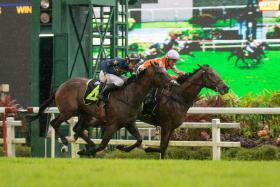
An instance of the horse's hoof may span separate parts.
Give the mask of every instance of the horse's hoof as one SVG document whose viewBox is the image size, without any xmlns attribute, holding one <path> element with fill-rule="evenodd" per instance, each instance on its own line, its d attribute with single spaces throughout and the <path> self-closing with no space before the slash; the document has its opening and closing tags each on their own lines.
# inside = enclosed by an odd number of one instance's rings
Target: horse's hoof
<svg viewBox="0 0 280 187">
<path fill-rule="evenodd" d="M 123 151 L 124 151 L 125 147 L 125 145 L 118 145 L 117 144 L 116 149 Z"/>
<path fill-rule="evenodd" d="M 87 150 L 81 150 L 77 152 L 78 155 L 83 156 L 90 156 L 91 154 L 91 152 Z"/>
<path fill-rule="evenodd" d="M 130 152 L 132 149 L 128 147 L 127 147 L 124 145 L 118 145 L 116 148 L 124 152 Z"/>
<path fill-rule="evenodd" d="M 68 152 L 68 146 L 64 145 L 63 145 L 61 149 L 61 152 L 64 153 Z"/>
<path fill-rule="evenodd" d="M 146 147 L 148 148 L 144 148 L 144 151 L 147 153 L 153 152 L 150 150 L 152 150 L 151 147 Z"/>
<path fill-rule="evenodd" d="M 94 159 L 96 156 L 96 152 L 92 152 L 91 155 Z"/>
</svg>

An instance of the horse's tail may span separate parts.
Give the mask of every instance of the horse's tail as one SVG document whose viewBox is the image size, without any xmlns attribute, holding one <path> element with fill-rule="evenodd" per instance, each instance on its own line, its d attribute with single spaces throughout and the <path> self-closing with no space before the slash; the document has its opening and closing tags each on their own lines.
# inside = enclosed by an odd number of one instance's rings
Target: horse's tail
<svg viewBox="0 0 280 187">
<path fill-rule="evenodd" d="M 31 116 L 26 116 L 28 121 L 31 122 L 39 118 L 44 112 L 44 111 L 50 104 L 54 99 L 55 97 L 55 92 L 53 92 L 51 96 L 45 101 L 44 101 L 40 107 L 39 106 L 39 110 L 38 114 L 32 116 L 30 115 Z"/>
</svg>

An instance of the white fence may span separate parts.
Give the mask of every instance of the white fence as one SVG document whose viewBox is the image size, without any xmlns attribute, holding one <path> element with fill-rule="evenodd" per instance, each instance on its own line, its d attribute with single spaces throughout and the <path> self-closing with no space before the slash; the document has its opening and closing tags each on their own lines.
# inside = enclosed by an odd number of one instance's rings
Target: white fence
<svg viewBox="0 0 280 187">
<path fill-rule="evenodd" d="M 220 128 L 238 128 L 240 124 L 236 123 L 218 123 L 220 122 L 215 120 L 211 123 L 196 123 L 192 122 L 188 123 L 183 123 L 182 128 L 212 128 L 212 142 L 206 141 L 171 141 L 169 145 L 172 146 L 208 146 L 212 147 L 213 155 L 213 159 L 220 159 L 220 154 L 221 147 L 235 147 L 240 146 L 240 142 L 220 142 Z M 280 114 L 280 108 L 230 108 L 208 107 L 193 107 L 189 109 L 188 113 L 193 114 Z M 134 140 L 111 140 L 109 144 L 113 145 L 122 144 L 129 145 L 136 141 Z M 159 141 L 155 141 L 147 140 L 142 143 L 147 146 L 152 146 L 159 145 Z M 72 157 L 76 157 L 77 144 L 72 143 L 71 146 L 72 154 L 71 152 Z M 53 114 L 58 112 L 57 108 L 51 107 L 44 112 Z M 144 128 L 151 129 L 152 126 L 142 123 L 144 122 L 139 122 L 138 125 L 139 128 Z M 53 158 L 55 154 L 54 146 L 55 148 L 55 142 L 53 137 L 52 145 L 51 154 Z M 34 107 L 28 111 L 38 112 L 39 107 Z M 96 143 L 100 143 L 101 139 L 92 139 Z M 74 125 L 77 119 L 73 119 L 69 122 Z M 79 144 L 84 143 L 80 138 L 77 142 Z M 74 134 L 71 131 L 70 134 Z M 54 133 L 52 136 L 54 137 Z"/>
<path fill-rule="evenodd" d="M 188 114 L 280 114 L 280 108 L 274 107 L 276 108 L 272 108 L 254 107 L 250 108 L 240 107 L 192 107 L 188 110 Z M 59 113 L 58 109 L 55 107 L 50 107 L 46 109 L 45 112 L 46 113 L 52 114 Z M 38 113 L 39 109 L 39 107 L 31 107 L 27 109 L 30 112 L 34 113 Z"/>
<path fill-rule="evenodd" d="M 213 159 L 220 159 L 221 147 L 235 147 L 240 146 L 240 142 L 220 142 L 220 128 L 238 128 L 240 124 L 236 123 L 220 123 L 219 119 L 216 119 L 211 122 L 203 123 L 188 122 L 183 124 L 180 128 L 212 128 L 212 141 L 170 141 L 170 146 L 208 146 L 212 147 L 213 155 Z M 191 107 L 188 112 L 190 114 L 269 114 L 280 115 L 280 108 L 231 108 L 209 107 Z M 6 142 L 7 146 L 7 155 L 11 157 L 15 156 L 15 144 L 23 144 L 26 142 L 24 138 L 15 138 L 15 127 L 21 125 L 21 121 L 15 121 L 14 118 L 8 118 L 5 120 L 0 122 L 0 126 L 6 125 L 6 140 L 0 138 L 0 143 L 3 144 Z M 135 142 L 135 140 L 111 140 L 110 143 L 114 145 L 119 144 L 130 144 Z M 72 157 L 75 157 L 76 152 L 78 147 L 77 145 L 84 142 L 79 139 L 75 144 L 71 143 Z M 51 145 L 51 157 L 55 157 L 55 141 L 54 130 L 51 137 L 52 138 Z M 51 113 L 53 119 L 56 113 L 60 113 L 56 107 L 51 107 L 46 109 L 45 113 Z M 142 143 L 147 146 L 152 146 L 159 145 L 159 141 L 155 141 L 150 139 Z M 0 108 L 1 115 L 15 111 L 11 108 Z M 144 128 L 151 129 L 151 126 L 142 122 L 138 122 L 138 128 Z M 40 107 L 33 107 L 28 109 L 27 111 L 37 113 Z M 73 118 L 69 121 L 73 126 L 76 122 L 77 118 Z M 100 143 L 101 139 L 94 139 L 94 142 Z M 73 132 L 69 130 L 70 136 L 73 136 Z"/>
<path fill-rule="evenodd" d="M 245 47 L 245 46 L 248 41 L 246 40 L 200 40 L 199 42 L 201 46 L 202 50 L 202 51 L 206 51 L 208 49 L 213 49 L 211 50 L 219 49 L 234 48 L 238 48 Z M 267 43 L 270 47 L 279 47 L 280 45 L 280 39 L 266 39 L 264 40 L 259 40 L 257 41 L 262 41 Z"/>
<path fill-rule="evenodd" d="M 0 138 L 0 144 L 4 144 L 3 145 L 5 153 L 8 157 L 14 157 L 16 156 L 15 149 L 16 144 L 25 144 L 26 142 L 25 138 L 15 138 L 15 127 L 23 125 L 21 121 L 15 121 L 13 117 L 8 117 L 7 116 L 6 121 L 0 121 L 0 127 L 3 127 L 1 126 L 6 125 L 5 134 L 4 132 L 5 136 L 4 138 Z"/>
</svg>

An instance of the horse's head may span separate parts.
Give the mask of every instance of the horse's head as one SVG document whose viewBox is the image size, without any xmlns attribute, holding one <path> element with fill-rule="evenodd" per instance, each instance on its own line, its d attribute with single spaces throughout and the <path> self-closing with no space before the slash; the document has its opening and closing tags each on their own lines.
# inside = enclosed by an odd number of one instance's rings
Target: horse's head
<svg viewBox="0 0 280 187">
<path fill-rule="evenodd" d="M 200 66 L 199 64 L 200 69 L 197 71 L 201 73 L 203 81 L 202 79 L 202 85 L 208 88 L 212 89 L 218 92 L 223 95 L 224 94 L 228 93 L 229 88 L 215 71 L 210 67 L 206 65 Z"/>
<path fill-rule="evenodd" d="M 165 84 L 170 83 L 172 79 L 164 69 L 162 68 L 157 64 L 151 62 L 151 66 L 145 70 L 144 71 L 146 72 L 141 72 L 145 74 L 149 80 L 152 80 L 152 85 L 156 87 L 164 86 Z"/>
</svg>

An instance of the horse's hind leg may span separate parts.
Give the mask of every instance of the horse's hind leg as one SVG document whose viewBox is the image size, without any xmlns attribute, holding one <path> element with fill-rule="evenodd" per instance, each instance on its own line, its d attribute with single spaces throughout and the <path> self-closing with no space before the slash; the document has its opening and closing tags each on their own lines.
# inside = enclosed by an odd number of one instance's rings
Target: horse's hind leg
<svg viewBox="0 0 280 187">
<path fill-rule="evenodd" d="M 62 113 L 58 115 L 55 119 L 50 122 L 52 127 L 54 128 L 55 132 L 60 138 L 64 146 L 68 146 L 68 141 L 65 136 L 59 129 L 60 126 L 62 122 L 67 121 L 70 117 L 74 116 L 70 113 Z M 63 150 L 64 152 L 64 149 Z"/>
<path fill-rule="evenodd" d="M 79 118 L 79 120 L 73 129 L 73 130 L 76 134 L 77 139 L 79 137 L 80 137 L 88 144 L 89 148 L 89 150 L 90 150 L 94 149 L 96 145 L 95 144 L 84 132 L 85 129 L 88 129 L 89 126 L 87 125 L 91 119 L 91 117 L 86 117 L 88 116 L 81 115 Z"/>
<path fill-rule="evenodd" d="M 126 128 L 130 133 L 132 135 L 136 138 L 137 142 L 130 146 L 118 145 L 116 148 L 120 150 L 125 152 L 129 152 L 135 148 L 140 146 L 142 144 L 142 140 L 143 141 L 138 129 L 139 128 L 137 128 L 135 123 L 131 124 L 133 125 L 130 125 Z"/>
</svg>

